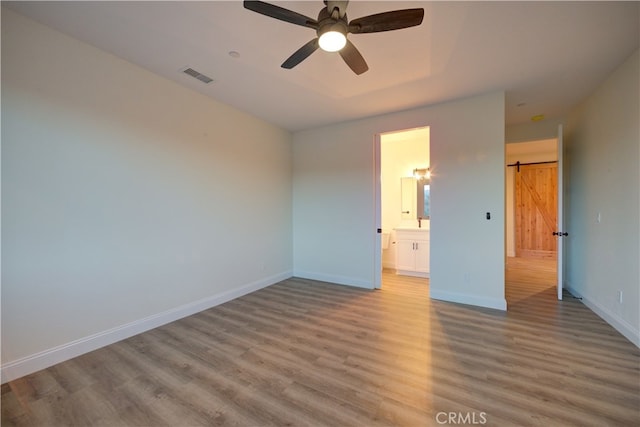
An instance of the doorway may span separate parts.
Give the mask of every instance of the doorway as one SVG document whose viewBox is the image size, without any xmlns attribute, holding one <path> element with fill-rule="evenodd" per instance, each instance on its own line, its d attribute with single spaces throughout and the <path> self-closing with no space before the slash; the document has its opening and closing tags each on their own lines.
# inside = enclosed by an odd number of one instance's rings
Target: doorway
<svg viewBox="0 0 640 427">
<path fill-rule="evenodd" d="M 374 259 L 374 287 L 382 288 L 382 271 L 395 273 L 398 266 L 398 229 L 413 229 L 430 230 L 430 220 L 428 212 L 424 213 L 424 205 L 429 206 L 429 199 L 425 200 L 424 193 L 418 195 L 418 189 L 424 189 L 425 178 L 416 175 L 430 171 L 430 130 L 427 126 L 401 130 L 375 135 L 375 171 L 376 225 L 377 229 Z M 422 270 L 428 263 L 428 251 L 417 257 L 427 257 L 420 265 Z M 419 249 L 425 249 L 423 244 Z"/>
<path fill-rule="evenodd" d="M 513 304 L 525 299 L 531 293 L 539 293 L 541 289 L 556 287 L 558 244 L 554 233 L 558 228 L 558 185 L 558 154 L 559 142 L 557 137 L 543 140 L 506 144 L 506 250 L 507 248 L 505 295 L 509 304 Z"/>
</svg>

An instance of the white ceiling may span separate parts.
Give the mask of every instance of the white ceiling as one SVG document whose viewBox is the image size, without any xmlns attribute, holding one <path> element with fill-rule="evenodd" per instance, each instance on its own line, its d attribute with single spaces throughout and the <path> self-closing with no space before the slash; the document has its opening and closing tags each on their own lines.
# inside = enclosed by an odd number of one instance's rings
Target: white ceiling
<svg viewBox="0 0 640 427">
<path fill-rule="evenodd" d="M 640 45 L 640 2 L 457 2 L 351 1 L 347 11 L 349 19 L 396 9 L 420 7 L 425 8 L 425 19 L 419 27 L 383 33 L 348 35 L 369 64 L 369 71 L 357 77 L 344 63 L 338 54 L 317 51 L 291 71 L 280 68 L 281 63 L 316 34 L 313 30 L 279 21 L 244 9 L 241 1 L 187 2 L 2 2 L 14 10 L 185 86 L 292 131 L 437 103 L 497 90 L 506 90 L 506 124 L 525 123 L 534 115 L 543 114 L 548 118 L 560 118 L 584 98 Z M 317 1 L 276 1 L 272 3 L 314 18 L 324 5 Z M 206 85 L 180 72 L 187 66 L 213 78 L 214 82 Z M 239 51 L 239 58 L 230 57 L 229 51 Z"/>
</svg>

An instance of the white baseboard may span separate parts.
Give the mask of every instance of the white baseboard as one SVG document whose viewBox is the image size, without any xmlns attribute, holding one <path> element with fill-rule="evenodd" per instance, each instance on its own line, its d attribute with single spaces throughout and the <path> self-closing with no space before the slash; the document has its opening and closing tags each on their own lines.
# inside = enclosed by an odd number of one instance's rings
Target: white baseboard
<svg viewBox="0 0 640 427">
<path fill-rule="evenodd" d="M 480 297 L 472 295 L 443 291 L 430 288 L 430 298 L 432 299 L 483 307 L 505 311 L 507 308 L 506 299 Z"/>
<path fill-rule="evenodd" d="M 608 310 L 591 299 L 582 295 L 577 290 L 567 285 L 566 290 L 576 297 L 581 299 L 584 305 L 590 309 L 609 324 L 637 347 L 640 348 L 640 330 L 635 327 Z"/>
<path fill-rule="evenodd" d="M 49 367 L 81 355 L 163 325 L 208 309 L 292 277 L 292 271 L 287 271 L 243 286 L 239 288 L 228 291 L 187 304 L 129 323 L 70 342 L 65 344 L 30 355 L 17 360 L 2 364 L 0 372 L 2 384 Z"/>
<path fill-rule="evenodd" d="M 331 275 L 320 273 L 296 270 L 295 270 L 292 276 L 302 278 L 327 282 L 337 284 L 357 287 L 369 289 L 373 289 L 373 283 L 361 279 L 357 279 L 343 276 Z"/>
<path fill-rule="evenodd" d="M 426 278 L 430 278 L 430 273 L 428 272 L 421 272 L 409 270 L 396 270 L 396 274 L 399 275 L 410 276 L 415 277 Z"/>
</svg>

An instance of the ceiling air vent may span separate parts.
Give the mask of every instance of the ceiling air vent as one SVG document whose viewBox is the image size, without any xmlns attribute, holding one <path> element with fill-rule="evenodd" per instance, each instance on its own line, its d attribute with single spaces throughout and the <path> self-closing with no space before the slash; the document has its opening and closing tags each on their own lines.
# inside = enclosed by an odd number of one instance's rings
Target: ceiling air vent
<svg viewBox="0 0 640 427">
<path fill-rule="evenodd" d="M 201 81 L 206 84 L 207 84 L 213 81 L 211 78 L 191 68 L 187 68 L 183 70 L 184 73 Z"/>
</svg>

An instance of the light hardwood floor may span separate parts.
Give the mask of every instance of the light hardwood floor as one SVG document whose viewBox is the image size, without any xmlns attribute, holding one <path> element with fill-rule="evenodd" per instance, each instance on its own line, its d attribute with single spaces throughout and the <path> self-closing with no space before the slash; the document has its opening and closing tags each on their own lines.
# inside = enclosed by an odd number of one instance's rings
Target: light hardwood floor
<svg viewBox="0 0 640 427">
<path fill-rule="evenodd" d="M 428 300 L 428 280 L 383 274 L 383 290 L 371 291 L 294 278 L 222 305 L 11 382 L 2 386 L 2 426 L 202 426 L 225 425 L 248 426 L 430 426 L 452 421 L 501 426 L 608 426 L 640 426 L 640 350 L 574 298 L 556 302 L 552 265 L 510 262 L 507 272 L 508 313 Z"/>
</svg>

